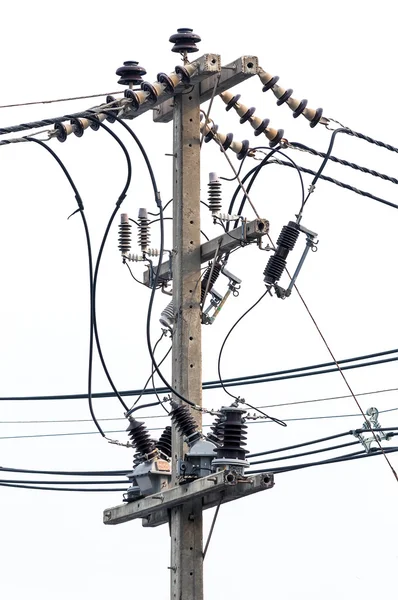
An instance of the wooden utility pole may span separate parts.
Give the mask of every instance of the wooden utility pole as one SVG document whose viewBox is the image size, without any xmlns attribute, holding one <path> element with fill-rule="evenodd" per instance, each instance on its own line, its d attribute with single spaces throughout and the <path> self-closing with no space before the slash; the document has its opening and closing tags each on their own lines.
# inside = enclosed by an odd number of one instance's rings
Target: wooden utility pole
<svg viewBox="0 0 398 600">
<path fill-rule="evenodd" d="M 154 118 L 158 123 L 173 120 L 173 259 L 159 266 L 159 282 L 173 280 L 174 324 L 172 346 L 172 386 L 180 394 L 198 406 L 202 406 L 201 308 L 201 267 L 203 263 L 213 259 L 216 252 L 223 253 L 266 235 L 268 222 L 261 219 L 249 222 L 205 244 L 200 245 L 200 107 L 201 103 L 257 73 L 258 63 L 256 56 L 244 56 L 221 68 L 219 55 L 207 54 L 195 61 L 198 66 L 190 81 L 190 86 L 179 86 L 171 97 L 168 91 L 156 99 Z M 182 435 L 173 424 L 172 439 L 172 479 L 170 487 L 164 491 L 104 511 L 104 524 L 116 524 L 142 517 L 144 526 L 154 527 L 168 522 L 170 526 L 171 546 L 170 570 L 171 578 L 171 600 L 203 600 L 203 547 L 202 514 L 205 509 L 272 487 L 273 475 L 254 475 L 249 478 L 239 477 L 231 471 L 219 472 L 179 485 L 177 463 L 185 457 L 186 449 Z M 150 108 L 145 102 L 134 112 L 125 112 L 125 118 L 134 118 Z M 192 414 L 200 430 L 202 429 L 202 412 L 193 409 Z M 151 286 L 151 278 L 146 274 L 144 282 Z M 174 401 L 179 403 L 180 399 L 175 396 Z"/>
</svg>

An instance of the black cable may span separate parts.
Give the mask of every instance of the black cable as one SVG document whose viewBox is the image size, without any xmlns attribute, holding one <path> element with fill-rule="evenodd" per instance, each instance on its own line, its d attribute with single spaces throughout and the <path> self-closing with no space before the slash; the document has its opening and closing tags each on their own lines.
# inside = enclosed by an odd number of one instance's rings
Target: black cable
<svg viewBox="0 0 398 600">
<path fill-rule="evenodd" d="M 257 461 L 250 462 L 250 466 L 259 464 L 268 463 L 291 459 L 329 451 L 346 447 L 359 444 L 361 443 L 360 440 L 354 440 L 356 441 L 336 445 L 325 448 L 323 448 L 306 452 L 298 453 L 288 456 L 284 456 L 270 459 L 266 459 Z"/>
<path fill-rule="evenodd" d="M 295 449 L 324 442 L 329 441 L 343 437 L 360 433 L 372 432 L 394 431 L 398 431 L 398 428 L 393 427 L 391 428 L 377 428 L 369 429 L 361 428 L 325 437 L 289 446 L 266 451 L 257 453 L 248 454 L 245 458 L 253 458 L 281 452 Z"/>
<path fill-rule="evenodd" d="M 246 189 L 247 193 L 249 192 L 261 170 L 266 164 L 269 164 L 269 161 L 273 154 L 277 153 L 282 155 L 290 161 L 292 168 L 295 168 L 298 174 L 300 181 L 302 197 L 302 204 L 304 201 L 305 193 L 304 188 L 304 184 L 302 176 L 299 168 L 295 161 L 285 153 L 281 151 L 279 146 L 269 152 L 263 160 L 256 169 L 252 176 L 250 181 Z M 243 211 L 245 203 L 248 195 L 244 194 L 237 214 L 241 215 Z M 267 148 L 262 146 L 254 148 L 256 150 Z"/>
<path fill-rule="evenodd" d="M 88 361 L 88 398 L 89 410 L 93 421 L 101 435 L 106 437 L 94 413 L 92 403 L 92 380 L 93 358 L 93 333 L 94 329 L 93 308 L 94 291 L 93 278 L 93 265 L 91 245 L 91 241 L 87 221 L 85 216 L 83 203 L 81 197 L 73 180 L 65 166 L 61 160 L 55 152 L 43 142 L 32 137 L 25 137 L 28 141 L 36 143 L 47 150 L 56 161 L 64 173 L 74 192 L 78 207 L 76 212 L 80 213 L 84 227 L 88 254 L 89 272 L 90 308 L 89 358 Z"/>
<path fill-rule="evenodd" d="M 114 476 L 119 476 L 125 475 L 131 471 L 131 470 L 96 471 L 62 471 L 40 470 L 24 469 L 8 467 L 0 467 L 0 471 L 29 474 L 55 475 L 86 476 L 107 476 L 105 477 Z"/>
<path fill-rule="evenodd" d="M 373 176 L 398 185 L 398 179 L 374 170 L 340 158 L 330 155 L 329 157 L 329 161 L 333 162 L 349 167 L 353 169 Z M 324 158 L 326 157 L 326 154 L 315 149 L 298 142 L 289 142 L 288 147 L 295 149 L 302 150 L 310 154 Z"/>
<path fill-rule="evenodd" d="M 327 181 L 342 188 L 353 192 L 357 194 L 371 199 L 396 209 L 398 208 L 398 205 L 386 200 L 376 196 L 366 191 L 344 183 L 334 178 L 320 174 L 319 179 Z M 267 164 L 274 164 L 284 166 L 292 167 L 292 164 L 280 160 L 274 159 Z M 316 172 L 310 169 L 306 168 L 302 166 L 298 166 L 298 168 L 301 172 L 313 175 L 316 175 Z"/>
<path fill-rule="evenodd" d="M 319 461 L 310 463 L 305 463 L 288 467 L 283 467 L 275 469 L 271 469 L 266 471 L 262 470 L 251 470 L 245 472 L 246 475 L 265 472 L 280 473 L 288 472 L 305 468 L 317 466 L 323 466 L 323 465 L 349 461 L 374 456 L 383 456 L 383 452 L 378 449 L 374 449 L 369 454 L 365 451 L 341 456 L 333 459 L 327 459 L 323 461 Z M 393 447 L 389 448 L 383 448 L 384 454 L 394 453 L 398 451 L 398 447 Z"/>
<path fill-rule="evenodd" d="M 243 402 L 243 400 L 227 391 L 224 385 L 221 374 L 221 359 L 223 350 L 228 339 L 230 335 L 235 328 L 244 317 L 260 303 L 269 290 L 267 289 L 254 304 L 245 311 L 234 324 L 229 331 L 226 336 L 221 346 L 218 359 L 218 374 L 220 383 L 225 393 L 226 393 L 235 400 L 239 402 Z M 266 418 L 270 419 L 280 425 L 285 426 L 287 424 L 280 420 L 270 416 L 265 413 L 260 411 Z M 244 400 L 244 402 L 248 407 L 254 408 L 253 406 Z"/>
<path fill-rule="evenodd" d="M 322 367 L 329 364 L 335 365 L 335 363 L 321 363 L 321 364 L 298 368 L 241 377 L 224 379 L 223 382 L 225 386 L 232 387 L 242 385 L 249 385 L 309 376 L 328 374 L 338 371 L 337 367 L 316 371 L 303 373 L 300 371 L 309 371 L 317 367 Z M 63 394 L 65 395 L 37 396 L 28 396 L 0 397 L 0 401 L 28 401 L 69 400 L 86 399 L 88 394 Z M 366 362 L 362 364 L 343 366 L 341 370 L 361 368 L 365 367 L 372 366 L 398 361 L 398 356 L 393 358 Z M 202 383 L 202 390 L 214 389 L 218 389 L 222 387 L 219 380 L 213 380 Z M 119 392 L 123 396 L 128 397 L 140 395 L 143 389 L 136 389 L 134 390 L 126 390 Z M 102 398 L 113 397 L 115 394 L 111 392 L 100 392 L 91 394 L 93 398 Z M 398 350 L 391 350 L 364 356 L 361 358 L 366 358 L 372 356 L 380 356 L 397 352 Z M 352 361 L 359 360 L 359 357 L 354 358 L 338 360 L 339 365 L 345 363 Z M 165 387 L 157 389 L 159 393 L 167 393 L 170 389 Z M 143 395 L 151 395 L 155 393 L 153 389 L 146 389 Z M 290 375 L 283 375 L 288 373 L 293 373 Z M 269 408 L 267 406 L 259 408 Z M 271 377 L 274 375 L 278 377 Z"/>
<path fill-rule="evenodd" d="M 128 407 L 123 400 L 116 387 L 110 375 L 103 355 L 99 337 L 96 313 L 96 294 L 99 268 L 106 241 L 111 227 L 115 217 L 126 195 L 131 182 L 132 172 L 130 157 L 126 147 L 119 137 L 108 127 L 91 114 L 87 119 L 96 123 L 108 133 L 120 146 L 125 156 L 127 164 L 127 176 L 125 184 L 121 193 L 118 198 L 117 202 L 106 227 L 101 243 L 96 262 L 94 272 L 93 283 L 92 306 L 92 312 L 94 328 L 94 333 L 99 357 L 104 371 L 110 385 L 119 401 L 125 410 L 128 410 Z"/>
<path fill-rule="evenodd" d="M 134 280 L 135 281 L 139 284 L 143 286 L 148 289 L 148 285 L 147 287 L 145 284 L 135 277 L 130 266 L 126 260 L 125 259 L 124 263 L 127 267 L 129 271 L 131 276 Z"/>
<path fill-rule="evenodd" d="M 163 207 L 163 211 L 165 211 L 168 206 L 169 206 L 172 201 L 173 203 L 173 198 L 171 198 Z M 160 213 L 153 213 L 149 211 L 148 210 L 148 214 L 152 216 L 156 217 L 160 216 Z"/>
<path fill-rule="evenodd" d="M 128 483 L 124 480 L 102 481 L 56 481 L 52 480 L 48 481 L 44 480 L 0 480 L 0 484 L 9 483 L 18 483 L 36 485 L 36 484 L 41 485 L 75 485 L 106 485 L 123 484 Z"/>
<path fill-rule="evenodd" d="M 151 369 L 151 373 L 146 382 L 143 388 L 142 392 L 135 401 L 130 410 L 128 411 L 127 416 L 128 416 L 134 412 L 138 409 L 138 407 L 134 409 L 141 398 L 146 389 L 149 382 L 152 378 L 153 388 L 157 397 L 158 402 L 140 406 L 139 408 L 142 408 L 159 404 L 165 411 L 168 415 L 169 412 L 164 405 L 163 401 L 159 397 L 156 390 L 153 377 L 154 377 L 155 369 Z M 171 345 L 159 363 L 159 368 L 169 355 L 172 349 Z M 163 338 L 165 334 L 163 333 L 157 341 L 153 349 L 154 354 L 157 347 L 160 342 Z"/>
<path fill-rule="evenodd" d="M 12 484 L 0 483 L 0 487 L 4 487 L 19 488 L 35 490 L 46 491 L 76 492 L 125 492 L 127 488 L 111 488 L 113 489 L 105 488 L 62 488 L 43 486 L 33 486 L 18 484 Z"/>
<path fill-rule="evenodd" d="M 172 386 L 165 378 L 161 372 L 154 356 L 151 342 L 150 331 L 150 325 L 154 299 L 155 294 L 159 279 L 160 266 L 162 265 L 164 250 L 164 222 L 163 209 L 161 200 L 152 166 L 147 154 L 143 146 L 138 138 L 131 128 L 120 118 L 112 114 L 112 117 L 120 123 L 129 133 L 134 139 L 140 150 L 146 164 L 152 184 L 156 204 L 159 210 L 160 220 L 160 246 L 158 266 L 156 270 L 148 307 L 147 316 L 146 334 L 148 349 L 152 363 L 158 375 L 169 391 L 186 403 L 193 407 L 197 408 L 196 404 L 183 396 L 176 390 Z"/>
</svg>

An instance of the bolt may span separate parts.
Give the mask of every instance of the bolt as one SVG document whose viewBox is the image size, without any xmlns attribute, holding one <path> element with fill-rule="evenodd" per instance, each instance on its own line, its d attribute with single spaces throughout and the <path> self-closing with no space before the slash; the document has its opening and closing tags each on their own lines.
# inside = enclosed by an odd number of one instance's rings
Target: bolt
<svg viewBox="0 0 398 600">
<path fill-rule="evenodd" d="M 104 518 L 108 520 L 111 518 L 111 511 L 106 511 L 104 514 Z"/>
</svg>

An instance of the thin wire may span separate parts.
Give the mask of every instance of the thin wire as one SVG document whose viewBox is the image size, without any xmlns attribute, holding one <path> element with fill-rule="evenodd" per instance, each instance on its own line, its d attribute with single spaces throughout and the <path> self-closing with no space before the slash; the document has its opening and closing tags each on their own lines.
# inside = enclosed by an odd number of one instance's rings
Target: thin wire
<svg viewBox="0 0 398 600">
<path fill-rule="evenodd" d="M 150 380 L 152 380 L 153 388 L 155 391 L 155 395 L 157 396 L 158 402 L 162 407 L 168 415 L 169 412 L 164 405 L 157 393 L 154 382 L 154 378 L 155 368 L 151 368 L 151 373 L 147 380 L 145 384 L 142 392 L 135 401 L 131 408 L 136 406 L 139 401 L 142 397 L 143 393 L 147 387 Z M 172 346 L 170 346 L 166 353 L 158 364 L 159 368 L 169 355 L 172 349 Z M 156 349 L 161 340 L 165 337 L 165 333 L 163 331 L 162 334 L 155 344 L 153 348 L 153 353 L 155 354 Z"/>
<path fill-rule="evenodd" d="M 210 114 L 214 99 L 216 90 L 220 80 L 221 76 L 221 71 L 215 79 L 215 82 L 213 87 L 212 94 L 210 100 L 209 106 L 207 112 L 205 116 L 204 129 L 201 136 L 200 143 L 200 148 L 202 148 L 202 146 L 206 128 L 208 123 Z"/>
<path fill-rule="evenodd" d="M 330 355 L 332 359 L 335 363 L 344 381 L 364 419 L 370 429 L 371 427 L 370 423 L 363 410 L 350 385 L 334 355 L 331 349 L 319 327 L 316 321 L 303 298 L 296 285 L 294 285 L 297 293 L 306 310 L 319 334 Z M 395 478 L 398 483 L 398 476 L 394 468 L 385 453 L 377 436 L 373 433 L 374 438 L 384 456 L 386 461 L 390 468 Z M 332 144 L 329 150 L 331 151 Z M 340 130 L 334 130 L 338 132 Z"/>
<path fill-rule="evenodd" d="M 34 485 L 38 484 L 49 485 L 57 485 L 61 486 L 68 485 L 96 485 L 100 484 L 105 485 L 124 484 L 128 483 L 124 480 L 98 481 L 56 481 L 52 480 L 48 481 L 44 480 L 23 480 L 19 479 L 15 480 L 0 480 L 0 484 L 7 483 L 15 483 L 30 484 Z"/>
<path fill-rule="evenodd" d="M 148 285 L 147 287 L 145 284 L 135 277 L 130 266 L 126 260 L 125 259 L 124 263 L 127 267 L 129 271 L 131 276 L 134 280 L 135 281 L 139 284 L 143 286 L 148 289 Z"/>
<path fill-rule="evenodd" d="M 88 99 L 105 96 L 120 94 L 124 93 L 120 90 L 116 92 L 112 92 L 101 94 L 96 94 L 74 97 L 62 98 L 58 99 L 46 100 L 29 102 L 23 103 L 4 105 L 0 105 L 0 109 L 5 108 L 10 108 L 42 104 L 46 104 L 62 102 L 78 100 L 83 99 Z"/>
<path fill-rule="evenodd" d="M 307 456 L 319 453 L 331 451 L 337 449 L 348 447 L 354 445 L 361 444 L 360 440 L 357 440 L 343 444 L 340 444 L 328 447 L 295 454 L 293 455 L 284 456 L 270 459 L 265 459 L 257 461 L 250 462 L 250 466 L 266 463 L 276 462 L 284 460 L 288 460 L 304 456 Z"/>
<path fill-rule="evenodd" d="M 218 515 L 221 504 L 224 497 L 224 493 L 221 493 L 220 496 L 219 501 L 216 508 L 211 525 L 206 543 L 203 552 L 203 561 L 205 557 L 209 546 L 214 529 L 215 525 Z"/>
</svg>

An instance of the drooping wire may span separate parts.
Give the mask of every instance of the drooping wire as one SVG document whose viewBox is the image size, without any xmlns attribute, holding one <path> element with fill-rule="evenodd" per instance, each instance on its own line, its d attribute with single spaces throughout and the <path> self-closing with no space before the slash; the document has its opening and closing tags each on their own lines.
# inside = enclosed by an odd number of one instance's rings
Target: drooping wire
<svg viewBox="0 0 398 600">
<path fill-rule="evenodd" d="M 92 380 L 93 358 L 93 343 L 94 321 L 93 302 L 94 304 L 94 287 L 93 264 L 91 242 L 87 221 L 84 212 L 84 207 L 79 193 L 68 171 L 62 161 L 54 151 L 43 142 L 33 137 L 26 137 L 28 141 L 36 143 L 47 150 L 56 161 L 61 168 L 72 188 L 73 189 L 78 206 L 77 212 L 79 212 L 81 216 L 85 232 L 86 242 L 88 254 L 89 274 L 90 311 L 89 340 L 88 378 L 88 400 L 89 410 L 93 421 L 102 437 L 106 437 L 94 413 L 92 401 Z"/>
<path fill-rule="evenodd" d="M 158 375 L 170 392 L 179 398 L 184 402 L 197 409 L 196 404 L 182 395 L 176 390 L 172 386 L 165 378 L 159 368 L 154 356 L 151 340 L 150 327 L 154 298 L 159 280 L 160 267 L 163 261 L 164 247 L 164 223 L 163 208 L 159 190 L 158 189 L 153 169 L 148 156 L 142 144 L 134 132 L 123 120 L 116 116 L 112 115 L 129 133 L 133 138 L 138 146 L 146 164 L 152 185 L 156 204 L 159 211 L 160 221 L 160 244 L 158 266 L 155 275 L 148 306 L 146 329 L 147 344 L 152 363 Z"/>
<path fill-rule="evenodd" d="M 101 94 L 94 94 L 82 96 L 64 98 L 47 100 L 29 102 L 13 104 L 5 105 L 0 105 L 0 109 L 7 108 L 12 108 L 19 107 L 36 105 L 41 104 L 46 104 L 62 102 L 73 101 L 83 99 L 88 99 L 100 97 L 105 97 L 109 96 L 124 93 L 120 91 Z"/>
<path fill-rule="evenodd" d="M 230 335 L 235 328 L 247 314 L 257 306 L 269 291 L 268 288 L 259 298 L 254 304 L 249 307 L 233 325 L 230 329 L 225 338 L 221 346 L 218 358 L 217 366 L 218 370 L 218 375 L 220 383 L 225 393 L 231 397 L 238 402 L 243 402 L 253 409 L 254 407 L 246 401 L 235 395 L 230 393 L 226 388 L 223 381 L 221 374 L 221 360 L 223 351 L 226 343 Z M 280 425 L 285 426 L 287 425 L 284 422 L 280 420 L 270 416 L 260 410 L 265 417 L 270 419 Z"/>
</svg>

